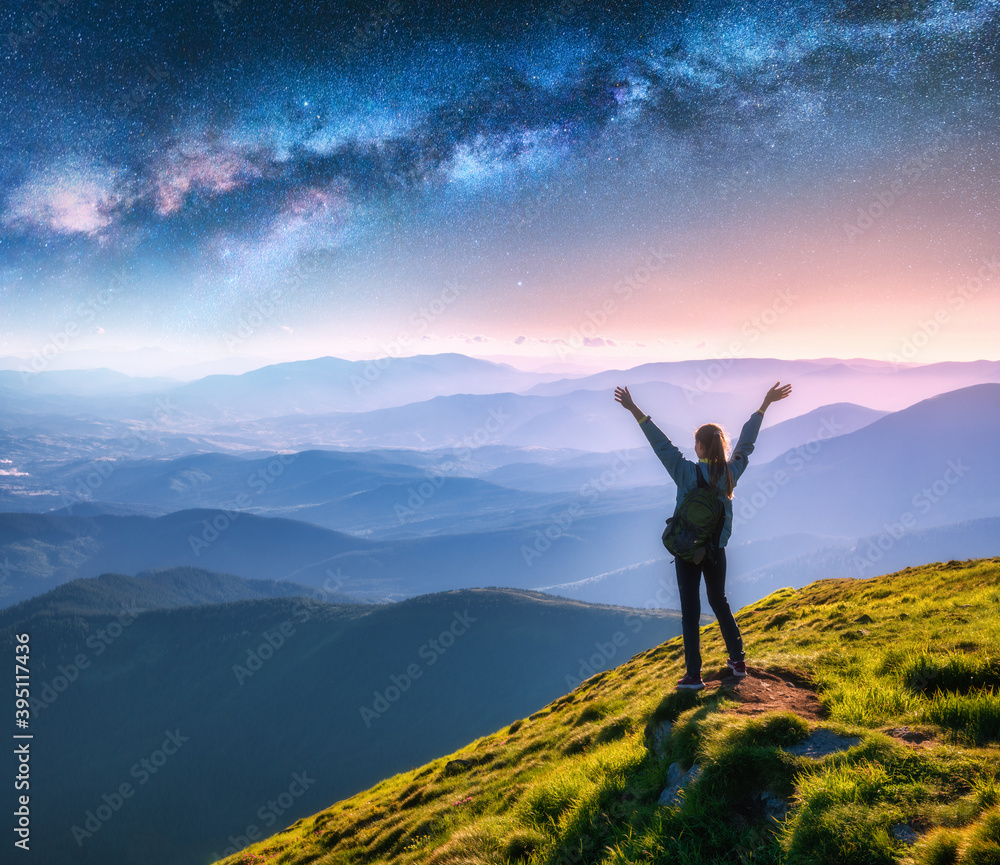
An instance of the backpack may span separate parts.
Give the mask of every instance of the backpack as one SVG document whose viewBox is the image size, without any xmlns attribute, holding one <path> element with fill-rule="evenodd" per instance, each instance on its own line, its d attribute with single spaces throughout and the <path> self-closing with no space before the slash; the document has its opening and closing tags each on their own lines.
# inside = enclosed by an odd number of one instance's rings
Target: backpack
<svg viewBox="0 0 1000 865">
<path fill-rule="evenodd" d="M 714 561 L 725 516 L 724 504 L 718 492 L 707 483 L 699 467 L 696 467 L 697 487 L 688 492 L 671 517 L 667 519 L 662 541 L 667 550 L 677 558 L 699 564 L 707 555 L 710 561 Z"/>
</svg>

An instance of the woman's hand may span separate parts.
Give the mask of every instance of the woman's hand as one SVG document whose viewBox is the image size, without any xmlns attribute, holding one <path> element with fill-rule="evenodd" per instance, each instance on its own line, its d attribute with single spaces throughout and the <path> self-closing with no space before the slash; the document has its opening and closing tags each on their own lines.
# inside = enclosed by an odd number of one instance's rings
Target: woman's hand
<svg viewBox="0 0 1000 865">
<path fill-rule="evenodd" d="M 770 404 L 785 398 L 790 394 L 792 388 L 791 384 L 781 385 L 778 381 L 766 394 L 760 408 L 761 412 L 765 411 Z"/>
<path fill-rule="evenodd" d="M 615 391 L 615 400 L 621 404 L 625 408 L 631 412 L 637 421 L 645 417 L 644 413 L 639 410 L 632 398 L 627 387 L 618 387 Z"/>
<path fill-rule="evenodd" d="M 626 387 L 618 387 L 615 391 L 615 400 L 628 410 L 633 411 L 637 408 L 626 385 Z"/>
</svg>

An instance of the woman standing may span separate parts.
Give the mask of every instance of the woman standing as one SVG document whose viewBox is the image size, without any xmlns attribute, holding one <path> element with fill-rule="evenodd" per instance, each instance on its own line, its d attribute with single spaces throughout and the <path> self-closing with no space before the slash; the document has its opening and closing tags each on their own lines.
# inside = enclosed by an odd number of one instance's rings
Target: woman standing
<svg viewBox="0 0 1000 865">
<path fill-rule="evenodd" d="M 788 397 L 792 385 L 778 382 L 766 394 L 761 406 L 744 425 L 730 460 L 726 458 L 729 441 L 724 429 L 715 423 L 703 424 L 695 433 L 695 452 L 699 459 L 698 463 L 686 459 L 649 417 L 639 410 L 626 387 L 615 389 L 615 400 L 632 413 L 642 428 L 653 449 L 677 486 L 677 505 L 681 503 L 689 491 L 698 486 L 698 472 L 722 497 L 725 514 L 714 555 L 705 556 L 699 564 L 675 558 L 679 594 L 681 603 L 683 639 L 687 674 L 676 684 L 679 689 L 702 690 L 699 626 L 700 618 L 700 578 L 704 575 L 707 597 L 719 624 L 729 655 L 726 663 L 734 676 L 745 677 L 746 669 L 742 637 L 725 595 L 726 559 L 725 548 L 732 531 L 732 490 L 745 469 L 767 407 L 772 403 Z"/>
</svg>

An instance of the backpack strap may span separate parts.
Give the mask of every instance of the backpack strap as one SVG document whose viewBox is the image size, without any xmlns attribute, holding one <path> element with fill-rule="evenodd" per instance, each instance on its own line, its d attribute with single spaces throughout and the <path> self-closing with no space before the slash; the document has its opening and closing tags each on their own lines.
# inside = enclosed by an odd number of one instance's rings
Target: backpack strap
<svg viewBox="0 0 1000 865">
<path fill-rule="evenodd" d="M 719 544 L 721 540 L 721 535 L 725 522 L 725 514 L 723 509 L 723 514 L 721 515 L 717 526 L 709 542 L 709 555 L 714 562 L 714 551 L 719 549 Z M 711 485 L 704 479 L 700 470 L 702 463 L 698 462 L 696 469 L 697 480 L 699 488 L 710 488 Z"/>
</svg>

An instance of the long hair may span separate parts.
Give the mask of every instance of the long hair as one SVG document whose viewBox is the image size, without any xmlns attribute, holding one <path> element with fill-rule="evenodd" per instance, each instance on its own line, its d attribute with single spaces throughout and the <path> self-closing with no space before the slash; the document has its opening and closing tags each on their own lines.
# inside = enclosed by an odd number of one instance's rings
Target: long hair
<svg viewBox="0 0 1000 865">
<path fill-rule="evenodd" d="M 695 434 L 696 441 L 701 442 L 704 455 L 709 463 L 709 473 L 710 481 L 714 486 L 723 475 L 726 480 L 726 494 L 728 498 L 732 498 L 734 485 L 732 473 L 727 461 L 727 453 L 729 446 L 729 439 L 724 429 L 718 425 L 709 423 L 699 427 Z"/>
</svg>

